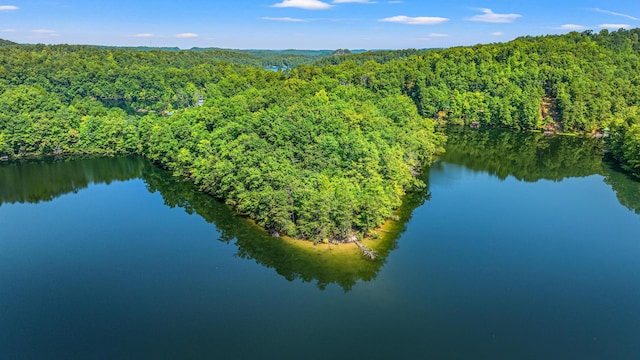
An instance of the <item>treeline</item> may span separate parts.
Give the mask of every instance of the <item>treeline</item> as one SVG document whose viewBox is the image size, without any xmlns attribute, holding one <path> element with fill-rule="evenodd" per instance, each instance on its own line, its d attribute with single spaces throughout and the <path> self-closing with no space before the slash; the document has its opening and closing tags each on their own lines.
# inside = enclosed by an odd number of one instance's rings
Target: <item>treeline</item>
<svg viewBox="0 0 640 360">
<path fill-rule="evenodd" d="M 129 49 L 60 45 L 0 45 L 0 156 L 17 157 L 52 154 L 83 153 L 105 154 L 136 153 L 169 167 L 273 231 L 316 240 L 348 237 L 366 232 L 393 214 L 406 190 L 421 184 L 415 177 L 440 145 L 433 131 L 432 120 L 495 127 L 609 134 L 607 147 L 625 169 L 640 175 L 640 29 L 628 30 L 574 33 L 560 36 L 524 37 L 508 43 L 435 50 L 368 53 L 330 57 L 336 64 L 300 65 L 286 72 L 264 71 L 260 68 L 223 62 L 212 51 L 136 51 Z M 135 110 L 128 113 L 117 107 L 123 99 Z"/>
<path fill-rule="evenodd" d="M 259 61 L 259 66 L 266 68 L 270 67 L 285 68 L 291 68 L 303 64 L 310 64 L 321 59 L 332 56 L 333 51 L 329 50 L 264 50 L 253 49 L 249 50 L 232 50 L 234 51 L 243 54 L 249 55 Z M 249 65 L 256 65 L 255 64 L 246 64 Z"/>
<path fill-rule="evenodd" d="M 209 101 L 207 106 L 188 110 L 169 117 L 145 116 L 138 123 L 143 154 L 155 161 L 168 165 L 180 175 L 190 178 L 204 190 L 222 199 L 267 228 L 296 237 L 310 238 L 316 240 L 346 237 L 370 230 L 392 215 L 392 210 L 400 206 L 402 197 L 408 189 L 422 185 L 415 177 L 430 160 L 436 149 L 437 140 L 434 135 L 431 121 L 420 117 L 409 99 L 401 96 L 381 98 L 364 88 L 340 86 L 336 81 L 322 82 L 287 79 L 277 88 L 239 90 L 234 94 L 221 95 Z"/>
<path fill-rule="evenodd" d="M 385 50 L 363 51 L 354 51 L 352 52 L 346 49 L 338 49 L 332 54 L 336 56 L 324 57 L 314 62 L 314 65 L 318 66 L 337 65 L 347 61 L 353 61 L 358 65 L 362 65 L 368 61 L 372 61 L 383 64 L 391 61 L 405 59 L 415 55 L 423 54 L 425 50 L 410 49 L 396 50 Z"/>
<path fill-rule="evenodd" d="M 416 176 L 430 161 L 440 141 L 433 131 L 432 121 L 419 116 L 411 100 L 401 94 L 383 97 L 364 87 L 342 85 L 338 79 L 323 76 L 307 79 L 245 66 L 224 64 L 195 64 L 191 54 L 145 51 L 137 52 L 79 47 L 52 46 L 39 48 L 10 47 L 7 58 L 3 58 L 2 89 L 0 96 L 0 156 L 21 157 L 52 154 L 141 154 L 173 170 L 178 175 L 192 180 L 203 190 L 223 200 L 264 227 L 278 233 L 315 240 L 344 239 L 366 233 L 392 215 L 407 190 L 424 185 Z M 146 76 L 159 76 L 158 81 L 140 89 L 164 96 L 181 91 L 207 100 L 201 107 L 189 102 L 173 112 L 148 111 L 132 115 L 117 107 L 109 108 L 94 95 L 99 91 L 118 91 L 128 86 L 111 88 L 110 83 L 137 85 Z M 111 70 L 118 75 L 108 82 Z M 72 49 L 68 54 L 51 55 Z M 163 104 L 164 98 L 159 98 L 155 104 Z"/>
<path fill-rule="evenodd" d="M 228 82 L 229 86 L 242 85 L 243 77 L 252 77 L 251 72 L 262 72 L 262 64 L 257 67 L 252 66 L 255 58 L 249 55 L 220 50 L 194 51 L 167 51 L 153 50 L 137 51 L 133 49 L 113 48 L 102 48 L 91 46 L 52 45 L 19 45 L 15 46 L 0 46 L 0 84 L 11 87 L 22 85 L 34 86 L 42 89 L 66 104 L 82 99 L 96 99 L 110 105 L 119 100 L 125 101 L 134 108 L 143 111 L 168 111 L 195 105 L 206 91 L 208 85 L 213 83 Z"/>
<path fill-rule="evenodd" d="M 627 30 L 621 29 L 614 32 L 603 30 L 598 33 L 588 31 L 557 36 L 522 37 L 508 43 L 504 43 L 426 51 L 374 52 L 324 59 L 318 63 L 326 65 L 321 70 L 303 65 L 296 70 L 304 77 L 313 76 L 318 72 L 338 77 L 344 84 L 358 84 L 383 95 L 400 93 L 411 97 L 422 116 L 442 121 L 505 128 L 591 134 L 598 135 L 611 131 L 607 147 L 626 170 L 640 174 L 640 60 L 640 29 Z"/>
</svg>

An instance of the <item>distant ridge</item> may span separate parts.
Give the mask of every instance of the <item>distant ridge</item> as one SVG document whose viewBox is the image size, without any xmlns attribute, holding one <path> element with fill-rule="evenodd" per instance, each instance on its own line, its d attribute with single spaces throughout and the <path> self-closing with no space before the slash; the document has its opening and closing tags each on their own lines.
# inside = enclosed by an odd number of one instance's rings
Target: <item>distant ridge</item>
<svg viewBox="0 0 640 360">
<path fill-rule="evenodd" d="M 136 47 L 130 46 L 98 46 L 99 48 L 106 49 L 125 49 L 129 50 L 146 51 L 166 51 L 175 52 L 180 51 L 182 50 L 178 47 L 161 47 L 139 46 L 134 46 Z"/>
<path fill-rule="evenodd" d="M 17 45 L 17 43 L 7 40 L 3 39 L 0 39 L 0 46 Z"/>
<path fill-rule="evenodd" d="M 0 46 L 17 45 L 26 49 L 36 47 L 64 48 L 68 51 L 78 51 L 92 48 L 104 50 L 131 52 L 148 52 L 157 51 L 177 53 L 186 53 L 191 52 L 196 53 L 206 61 L 217 61 L 247 65 L 260 68 L 279 69 L 289 69 L 302 64 L 311 64 L 324 58 L 332 56 L 333 50 L 263 50 L 253 49 L 247 50 L 219 48 L 215 47 L 183 49 L 176 47 L 127 46 L 123 46 L 62 44 L 51 45 L 37 44 L 20 44 L 6 40 L 0 39 Z M 355 50 L 352 52 L 356 53 L 359 51 Z"/>
</svg>

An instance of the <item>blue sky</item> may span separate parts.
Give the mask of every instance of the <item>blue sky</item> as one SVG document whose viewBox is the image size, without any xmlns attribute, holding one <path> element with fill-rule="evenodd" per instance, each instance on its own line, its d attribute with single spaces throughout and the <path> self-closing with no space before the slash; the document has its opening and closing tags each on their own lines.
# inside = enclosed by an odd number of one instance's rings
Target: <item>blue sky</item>
<svg viewBox="0 0 640 360">
<path fill-rule="evenodd" d="M 128 1 L 116 0 L 96 1 L 88 0 L 32 1 L 0 0 L 0 38 L 23 43 L 56 43 L 137 46 L 219 47 L 245 49 L 334 49 L 339 48 L 362 49 L 391 49 L 443 47 L 507 41 L 522 35 L 558 34 L 575 31 L 640 27 L 640 1 L 624 0 L 538 0 L 534 1 L 494 0 L 437 1 L 415 0 L 392 1 L 382 0 L 192 0 L 173 1 L 161 0 Z"/>
</svg>

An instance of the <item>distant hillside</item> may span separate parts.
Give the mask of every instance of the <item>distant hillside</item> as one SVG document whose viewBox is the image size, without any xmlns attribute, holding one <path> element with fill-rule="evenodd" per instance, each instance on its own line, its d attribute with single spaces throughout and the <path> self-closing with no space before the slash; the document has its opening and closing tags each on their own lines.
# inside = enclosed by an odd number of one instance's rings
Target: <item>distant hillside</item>
<svg viewBox="0 0 640 360">
<path fill-rule="evenodd" d="M 98 46 L 99 48 L 106 49 L 122 49 L 138 51 L 164 51 L 177 52 L 182 50 L 178 47 L 156 47 L 144 46 L 130 47 L 108 46 Z"/>
<path fill-rule="evenodd" d="M 16 45 L 16 43 L 8 40 L 0 39 L 0 46 L 15 45 Z"/>
<path fill-rule="evenodd" d="M 303 64 L 310 64 L 324 58 L 332 56 L 333 50 L 297 50 L 293 49 L 283 50 L 271 50 L 249 49 L 245 50 L 237 49 L 205 48 L 192 48 L 191 51 L 206 52 L 231 52 L 243 56 L 247 56 L 253 59 L 255 64 L 247 64 L 249 65 L 260 66 L 264 68 L 291 68 Z"/>
<path fill-rule="evenodd" d="M 320 59 L 314 64 L 319 66 L 334 65 L 338 65 L 345 61 L 354 61 L 357 65 L 361 65 L 368 61 L 374 61 L 380 64 L 384 64 L 394 60 L 400 60 L 408 58 L 415 55 L 419 55 L 431 49 L 426 50 L 424 49 L 406 49 L 402 50 L 373 50 L 369 51 L 363 50 L 352 50 L 348 53 L 342 51 Z"/>
<path fill-rule="evenodd" d="M 136 47 L 120 46 L 78 45 L 71 45 L 63 44 L 51 46 L 72 52 L 94 48 L 104 50 L 134 52 L 159 52 L 157 51 L 176 53 L 200 53 L 196 57 L 210 61 L 246 65 L 259 68 L 291 68 L 303 64 L 310 64 L 325 58 L 333 56 L 334 50 L 298 50 L 294 49 L 280 50 L 271 50 L 249 49 L 245 50 L 235 49 L 227 49 L 214 47 L 208 48 L 203 48 L 195 47 L 187 50 L 183 50 L 177 47 L 158 47 L 140 46 Z M 39 44 L 19 44 L 8 40 L 0 39 L 0 46 L 15 45 L 19 45 L 26 50 L 40 49 L 45 45 Z M 352 54 L 356 54 L 364 52 L 366 50 L 351 50 Z"/>
</svg>

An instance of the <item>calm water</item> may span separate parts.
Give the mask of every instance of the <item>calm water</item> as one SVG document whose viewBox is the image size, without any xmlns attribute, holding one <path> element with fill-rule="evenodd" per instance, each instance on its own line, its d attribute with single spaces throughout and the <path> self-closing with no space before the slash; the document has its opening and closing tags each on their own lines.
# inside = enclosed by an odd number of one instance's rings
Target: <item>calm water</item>
<svg viewBox="0 0 640 360">
<path fill-rule="evenodd" d="M 222 206 L 140 159 L 126 158 L 36 162 L 0 165 L 0 358 L 210 358 L 345 359 L 349 358 L 456 359 L 639 359 L 640 351 L 640 184 L 603 164 L 597 144 L 571 138 L 545 138 L 538 135 L 503 132 L 452 132 L 448 152 L 427 173 L 428 190 L 410 197 L 400 213 L 401 220 L 376 262 L 362 259 L 339 261 L 294 247 L 266 235 Z"/>
</svg>

